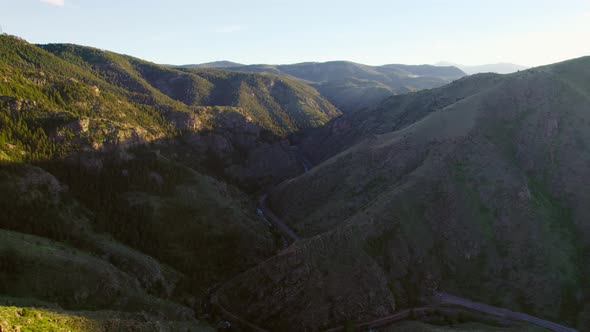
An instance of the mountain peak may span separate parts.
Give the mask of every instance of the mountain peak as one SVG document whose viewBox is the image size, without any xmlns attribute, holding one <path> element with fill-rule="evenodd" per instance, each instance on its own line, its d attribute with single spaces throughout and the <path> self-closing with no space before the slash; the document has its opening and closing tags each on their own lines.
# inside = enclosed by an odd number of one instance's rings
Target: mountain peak
<svg viewBox="0 0 590 332">
<path fill-rule="evenodd" d="M 222 61 L 217 61 L 198 64 L 194 64 L 182 65 L 178 67 L 189 68 L 227 68 L 245 66 L 242 64 L 225 60 L 220 60 Z"/>
<path fill-rule="evenodd" d="M 487 64 L 479 65 L 466 65 L 458 64 L 446 61 L 441 61 L 435 64 L 437 66 L 454 66 L 462 70 L 466 73 L 470 75 L 480 73 L 489 73 L 508 74 L 522 70 L 528 69 L 530 67 L 523 66 L 521 65 L 503 62 Z"/>
</svg>

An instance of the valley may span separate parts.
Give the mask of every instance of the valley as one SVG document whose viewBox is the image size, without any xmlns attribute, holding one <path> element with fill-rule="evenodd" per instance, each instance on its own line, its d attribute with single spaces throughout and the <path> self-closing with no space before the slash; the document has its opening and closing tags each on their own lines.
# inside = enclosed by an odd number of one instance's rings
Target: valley
<svg viewBox="0 0 590 332">
<path fill-rule="evenodd" d="M 590 58 L 584 57 L 504 75 L 489 73 L 468 75 L 456 67 L 396 65 L 372 66 L 343 61 L 286 65 L 243 65 L 228 62 L 181 66 L 161 65 L 101 49 L 70 44 L 37 45 L 4 33 L 0 38 L 0 331 L 18 331 L 37 323 L 37 329 L 84 331 L 213 331 L 341 331 L 377 329 L 384 331 L 583 331 L 590 326 L 590 229 L 588 204 L 590 179 Z"/>
</svg>

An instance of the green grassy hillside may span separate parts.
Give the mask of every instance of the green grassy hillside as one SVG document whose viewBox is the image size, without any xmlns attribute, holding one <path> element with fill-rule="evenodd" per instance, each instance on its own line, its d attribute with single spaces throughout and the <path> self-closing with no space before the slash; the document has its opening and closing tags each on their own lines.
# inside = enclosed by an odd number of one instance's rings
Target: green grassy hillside
<svg viewBox="0 0 590 332">
<path fill-rule="evenodd" d="M 215 331 L 204 323 L 185 321 L 169 322 L 150 321 L 145 319 L 145 315 L 139 314 L 127 314 L 108 311 L 99 311 L 95 312 L 87 311 L 66 311 L 41 302 L 27 301 L 11 298 L 0 298 L 0 326 L 3 331 L 12 332 L 20 331 L 25 332 L 47 331 L 66 332 L 101 332 L 114 331 L 146 331 L 179 330 L 195 332 Z M 28 305 L 35 305 L 41 308 L 37 308 Z"/>
<path fill-rule="evenodd" d="M 586 92 L 590 85 L 590 59 L 583 58 L 509 75 L 477 75 L 463 79 L 442 88 L 388 99 L 375 109 L 343 116 L 308 138 L 306 152 L 324 161 L 308 173 L 280 185 L 269 197 L 271 208 L 305 238 L 286 253 L 252 270 L 228 286 L 227 303 L 248 298 L 256 312 L 234 305 L 234 309 L 262 325 L 287 326 L 311 324 L 310 313 L 290 309 L 309 302 L 315 308 L 313 316 L 326 322 L 364 321 L 398 309 L 428 302 L 429 294 L 441 290 L 483 302 L 528 313 L 581 328 L 587 326 L 589 261 L 588 186 L 590 182 L 587 126 L 590 122 L 590 99 Z M 252 281 L 271 276 L 276 280 L 288 279 L 290 283 L 270 282 L 265 291 L 291 294 L 286 304 L 268 303 L 249 291 Z M 338 285 L 339 292 L 299 293 L 297 289 L 312 289 L 323 285 Z"/>
</svg>

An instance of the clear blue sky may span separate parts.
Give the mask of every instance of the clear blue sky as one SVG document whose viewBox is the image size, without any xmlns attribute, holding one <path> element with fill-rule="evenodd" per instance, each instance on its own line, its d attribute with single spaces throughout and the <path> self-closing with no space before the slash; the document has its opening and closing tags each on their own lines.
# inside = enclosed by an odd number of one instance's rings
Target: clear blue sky
<svg viewBox="0 0 590 332">
<path fill-rule="evenodd" d="M 550 63 L 590 54 L 590 0 L 385 0 L 289 0 L 142 0 L 0 0 L 0 22 L 5 32 L 22 37 L 33 43 L 67 42 L 92 46 L 132 55 L 159 63 L 180 64 L 225 60 L 247 63 L 290 63 L 308 61 L 347 60 L 370 64 L 401 63 L 433 63 L 444 60 L 468 65 L 498 62 L 511 62 L 530 66 Z"/>
</svg>

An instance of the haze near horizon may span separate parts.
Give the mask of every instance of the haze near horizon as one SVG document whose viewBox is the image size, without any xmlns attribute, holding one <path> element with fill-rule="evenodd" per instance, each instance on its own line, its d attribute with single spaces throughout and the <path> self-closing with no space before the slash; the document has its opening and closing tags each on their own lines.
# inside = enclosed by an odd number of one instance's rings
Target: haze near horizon
<svg viewBox="0 0 590 332">
<path fill-rule="evenodd" d="M 131 55 L 159 63 L 180 65 L 225 60 L 248 64 L 268 63 L 279 64 L 318 61 L 344 60 L 373 65 L 393 63 L 430 64 L 447 61 L 464 65 L 476 65 L 505 62 L 528 66 L 542 65 L 590 54 L 590 45 L 582 42 L 590 33 L 590 3 L 576 0 L 561 2 L 524 0 L 516 4 L 507 0 L 478 2 L 425 0 L 413 2 L 370 0 L 362 4 L 345 1 L 324 1 L 320 3 L 307 0 L 295 2 L 260 0 L 248 2 L 232 1 L 223 2 L 178 0 L 163 2 L 128 1 L 124 2 L 109 0 L 94 2 L 82 0 L 1 0 L 0 22 L 5 33 L 19 36 L 33 43 L 70 43 L 86 45 Z"/>
</svg>

